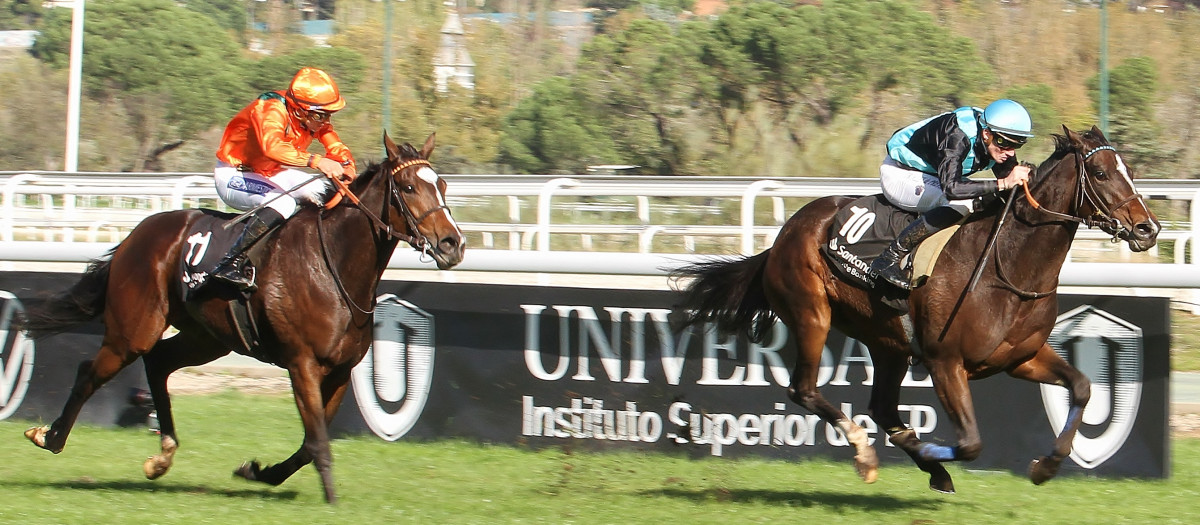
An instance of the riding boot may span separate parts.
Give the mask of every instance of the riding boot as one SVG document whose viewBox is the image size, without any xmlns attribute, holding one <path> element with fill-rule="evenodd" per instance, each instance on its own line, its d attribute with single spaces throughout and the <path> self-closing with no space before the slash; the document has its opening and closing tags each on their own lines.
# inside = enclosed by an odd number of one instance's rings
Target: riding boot
<svg viewBox="0 0 1200 525">
<path fill-rule="evenodd" d="M 897 237 L 871 265 L 871 272 L 877 275 L 876 284 L 881 279 L 894 286 L 903 290 L 912 290 L 912 272 L 911 263 L 907 266 L 902 266 L 901 261 L 926 238 L 961 219 L 962 215 L 951 207 L 939 207 L 922 214 L 902 231 Z"/>
<path fill-rule="evenodd" d="M 258 288 L 252 277 L 245 274 L 246 252 L 253 244 L 277 226 L 283 223 L 285 219 L 280 213 L 270 208 L 264 208 L 249 218 L 244 230 L 208 277 L 212 279 L 234 285 L 241 291 L 249 293 L 254 291 Z"/>
</svg>

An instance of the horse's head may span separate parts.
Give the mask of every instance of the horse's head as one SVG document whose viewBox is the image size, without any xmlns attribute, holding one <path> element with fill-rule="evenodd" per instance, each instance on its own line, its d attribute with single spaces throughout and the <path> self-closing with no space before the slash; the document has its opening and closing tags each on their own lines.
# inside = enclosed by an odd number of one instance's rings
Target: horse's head
<svg viewBox="0 0 1200 525">
<path fill-rule="evenodd" d="M 414 248 L 430 255 L 440 269 L 448 269 L 460 263 L 463 258 L 465 239 L 446 204 L 445 193 L 446 183 L 432 168 L 428 160 L 434 148 L 435 133 L 429 136 L 419 152 L 408 142 L 398 147 L 385 132 L 384 141 L 387 157 L 382 167 L 382 173 L 390 175 L 389 188 L 389 205 L 398 213 L 390 214 L 391 227 L 398 231 L 406 231 L 415 243 Z"/>
<path fill-rule="evenodd" d="M 1155 245 L 1160 226 L 1158 219 L 1148 208 L 1142 196 L 1137 192 L 1132 177 L 1132 170 L 1096 126 L 1084 133 L 1077 133 L 1064 126 L 1065 136 L 1055 135 L 1056 151 L 1070 151 L 1076 161 L 1079 181 L 1075 198 L 1076 215 L 1090 225 L 1095 224 L 1113 237 L 1114 241 L 1118 239 L 1126 241 L 1132 251 L 1139 252 L 1147 250 Z"/>
</svg>

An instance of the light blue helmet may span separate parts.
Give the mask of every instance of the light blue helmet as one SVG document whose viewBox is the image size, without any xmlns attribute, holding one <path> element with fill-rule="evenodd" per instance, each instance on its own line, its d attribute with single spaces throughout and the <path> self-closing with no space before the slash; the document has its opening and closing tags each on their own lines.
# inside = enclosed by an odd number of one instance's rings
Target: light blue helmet
<svg viewBox="0 0 1200 525">
<path fill-rule="evenodd" d="M 1008 136 L 1021 137 L 1033 137 L 1031 117 L 1026 109 L 1018 103 L 1009 99 L 999 99 L 988 105 L 983 111 L 983 123 L 984 127 Z"/>
</svg>

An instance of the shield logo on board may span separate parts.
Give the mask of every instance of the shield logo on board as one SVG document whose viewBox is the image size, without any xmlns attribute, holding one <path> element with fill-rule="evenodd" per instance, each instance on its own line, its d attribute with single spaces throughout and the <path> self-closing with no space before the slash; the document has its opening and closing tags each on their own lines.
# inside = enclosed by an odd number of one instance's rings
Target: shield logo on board
<svg viewBox="0 0 1200 525">
<path fill-rule="evenodd" d="M 28 390 L 30 378 L 33 372 L 35 351 L 34 342 L 26 338 L 24 332 L 14 329 L 13 322 L 24 310 L 19 300 L 10 292 L 0 290 L 0 337 L 4 343 L 0 350 L 0 421 L 9 418 L 20 406 Z"/>
<path fill-rule="evenodd" d="M 434 327 L 433 316 L 410 303 L 399 299 L 390 293 L 378 298 L 374 318 L 374 339 L 371 347 L 352 373 L 352 382 L 357 404 L 365 422 L 374 433 L 385 440 L 394 441 L 404 436 L 417 422 L 428 398 L 432 382 L 434 357 Z"/>
<path fill-rule="evenodd" d="M 1074 439 L 1070 458 L 1086 469 L 1096 468 L 1121 449 L 1133 428 L 1139 408 L 1144 375 L 1141 328 L 1090 305 L 1084 305 L 1059 316 L 1048 341 L 1058 354 L 1091 379 L 1091 398 L 1083 414 L 1083 421 Z M 1042 399 L 1051 425 L 1055 432 L 1061 431 L 1068 417 L 1070 398 L 1066 388 L 1041 384 Z"/>
</svg>

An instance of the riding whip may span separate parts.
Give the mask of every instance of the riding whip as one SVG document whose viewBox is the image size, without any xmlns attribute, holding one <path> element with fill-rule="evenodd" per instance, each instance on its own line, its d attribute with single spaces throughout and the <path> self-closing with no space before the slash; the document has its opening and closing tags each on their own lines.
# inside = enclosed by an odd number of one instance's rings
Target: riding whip
<svg viewBox="0 0 1200 525">
<path fill-rule="evenodd" d="M 223 228 L 227 229 L 253 215 L 284 195 L 289 194 L 318 179 L 325 176 L 322 172 L 317 174 L 289 189 L 266 200 L 258 205 L 231 219 L 223 224 Z"/>
<path fill-rule="evenodd" d="M 975 269 L 966 291 L 968 293 L 972 291 L 980 278 L 984 267 L 993 249 L 1000 230 L 1008 213 L 1017 197 L 1015 192 L 1010 191 L 1009 196 L 992 232 L 987 245 Z"/>
</svg>

